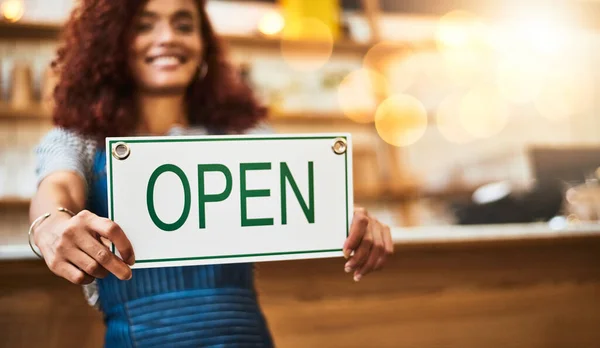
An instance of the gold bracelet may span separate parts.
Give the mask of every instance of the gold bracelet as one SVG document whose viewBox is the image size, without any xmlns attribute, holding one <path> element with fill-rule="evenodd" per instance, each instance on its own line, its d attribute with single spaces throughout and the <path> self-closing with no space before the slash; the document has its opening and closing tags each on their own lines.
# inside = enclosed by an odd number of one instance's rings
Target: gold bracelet
<svg viewBox="0 0 600 348">
<path fill-rule="evenodd" d="M 32 250 L 40 259 L 44 259 L 42 255 L 37 251 L 35 249 L 32 243 L 32 237 L 34 233 L 34 227 L 39 224 L 40 224 L 49 217 L 51 216 L 51 213 L 45 213 L 34 220 L 29 229 L 28 234 L 28 239 L 29 245 Z M 64 212 L 68 214 L 72 217 L 76 215 L 69 209 L 63 207 L 59 207 L 57 210 L 60 212 Z"/>
</svg>

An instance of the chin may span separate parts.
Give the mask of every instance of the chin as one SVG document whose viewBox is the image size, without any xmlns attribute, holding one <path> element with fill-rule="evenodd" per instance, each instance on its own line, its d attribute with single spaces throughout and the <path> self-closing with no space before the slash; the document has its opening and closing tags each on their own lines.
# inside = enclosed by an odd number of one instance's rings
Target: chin
<svg viewBox="0 0 600 348">
<path fill-rule="evenodd" d="M 168 95 L 185 93 L 185 92 L 191 83 L 187 81 L 183 82 L 177 82 L 164 82 L 156 83 L 158 82 L 144 84 L 143 91 L 150 94 L 154 94 L 158 95 L 163 94 Z"/>
</svg>

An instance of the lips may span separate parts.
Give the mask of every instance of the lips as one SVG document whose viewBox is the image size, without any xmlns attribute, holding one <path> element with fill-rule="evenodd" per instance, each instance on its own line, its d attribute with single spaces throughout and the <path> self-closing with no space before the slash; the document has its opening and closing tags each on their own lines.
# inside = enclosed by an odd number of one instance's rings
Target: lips
<svg viewBox="0 0 600 348">
<path fill-rule="evenodd" d="M 181 55 L 169 54 L 162 54 L 158 55 L 150 56 L 145 59 L 146 63 L 158 67 L 172 67 L 177 66 L 181 64 L 185 64 L 188 60 L 186 56 Z"/>
</svg>

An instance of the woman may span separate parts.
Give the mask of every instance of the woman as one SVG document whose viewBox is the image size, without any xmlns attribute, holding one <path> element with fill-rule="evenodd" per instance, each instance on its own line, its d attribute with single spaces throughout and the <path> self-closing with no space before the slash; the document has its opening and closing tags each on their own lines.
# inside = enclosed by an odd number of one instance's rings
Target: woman
<svg viewBox="0 0 600 348">
<path fill-rule="evenodd" d="M 236 134 L 260 131 L 266 112 L 254 100 L 248 87 L 243 84 L 226 61 L 206 14 L 204 0 L 82 0 L 66 25 L 64 42 L 53 65 L 61 77 L 55 92 L 54 128 L 42 141 L 37 149 L 39 186 L 30 209 L 34 242 L 52 272 L 76 284 L 88 284 L 88 299 L 103 311 L 107 327 L 105 344 L 109 347 L 197 346 L 272 346 L 271 336 L 259 306 L 253 283 L 253 265 L 239 264 L 130 270 L 135 261 L 134 250 L 120 227 L 107 218 L 107 208 L 104 139 L 108 136 L 190 134 Z M 381 268 L 392 247 L 389 229 L 358 208 L 354 216 L 350 236 L 343 246 L 348 259 L 343 268 L 358 280 L 369 272 Z M 111 253 L 102 242 L 103 238 L 113 241 L 123 259 Z"/>
</svg>

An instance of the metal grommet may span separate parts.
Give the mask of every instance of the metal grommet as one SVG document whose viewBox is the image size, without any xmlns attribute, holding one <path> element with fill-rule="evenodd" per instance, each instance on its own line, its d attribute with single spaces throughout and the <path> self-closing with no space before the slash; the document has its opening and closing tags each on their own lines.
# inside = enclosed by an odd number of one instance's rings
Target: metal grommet
<svg viewBox="0 0 600 348">
<path fill-rule="evenodd" d="M 114 157 L 119 160 L 124 160 L 129 157 L 130 153 L 130 149 L 128 145 L 126 143 L 122 142 L 117 142 L 113 148 L 112 153 L 113 157 Z"/>
<path fill-rule="evenodd" d="M 346 139 L 342 138 L 337 138 L 334 142 L 333 147 L 332 145 L 333 152 L 339 155 L 346 153 L 347 148 L 347 144 Z"/>
</svg>

